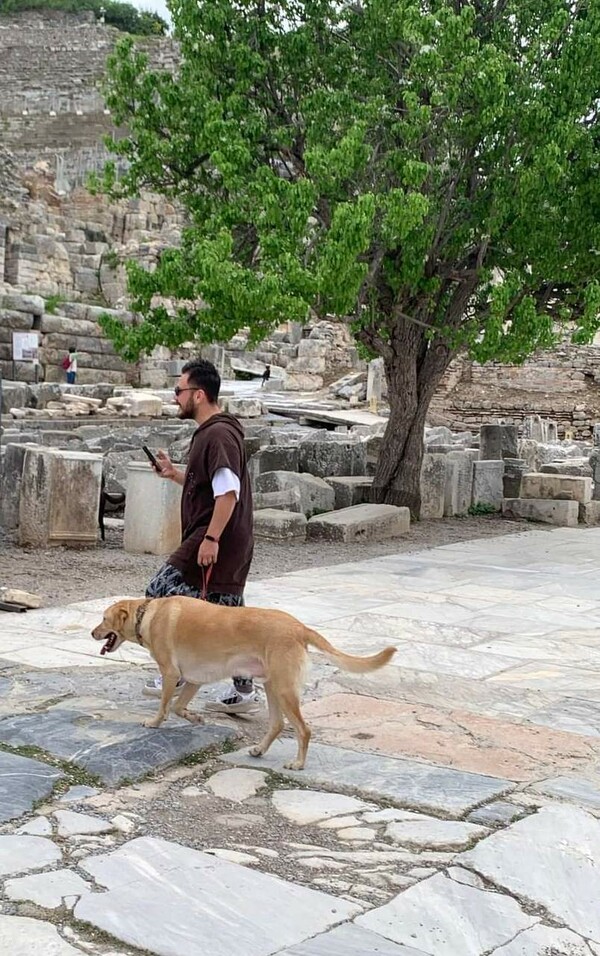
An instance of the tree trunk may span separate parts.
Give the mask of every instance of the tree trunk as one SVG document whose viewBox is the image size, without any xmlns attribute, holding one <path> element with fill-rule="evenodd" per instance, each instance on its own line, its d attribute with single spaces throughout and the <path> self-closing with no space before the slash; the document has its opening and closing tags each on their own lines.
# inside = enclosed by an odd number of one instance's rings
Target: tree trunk
<svg viewBox="0 0 600 956">
<path fill-rule="evenodd" d="M 444 345 L 427 342 L 422 337 L 406 336 L 385 361 L 390 417 L 382 443 L 372 490 L 372 501 L 408 507 L 414 520 L 419 519 L 421 504 L 420 478 L 424 449 L 424 431 L 426 416 L 435 391 L 453 357 L 453 353 Z"/>
</svg>

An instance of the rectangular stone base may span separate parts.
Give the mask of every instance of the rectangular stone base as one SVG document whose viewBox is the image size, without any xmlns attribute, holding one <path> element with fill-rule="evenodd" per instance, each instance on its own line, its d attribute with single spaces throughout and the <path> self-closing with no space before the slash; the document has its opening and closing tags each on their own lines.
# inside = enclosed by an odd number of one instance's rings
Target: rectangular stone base
<svg viewBox="0 0 600 956">
<path fill-rule="evenodd" d="M 574 500 L 584 504 L 592 499 L 592 479 L 588 477 L 576 477 L 569 475 L 538 473 L 530 473 L 522 476 L 520 497 L 527 499 L 559 499 Z"/>
<path fill-rule="evenodd" d="M 273 539 L 305 539 L 306 535 L 307 521 L 304 514 L 285 510 L 279 510 L 272 508 L 265 508 L 254 511 L 253 523 L 254 533 L 257 537 L 261 537 Z"/>
<path fill-rule="evenodd" d="M 360 540 L 379 540 L 407 533 L 410 529 L 410 513 L 408 508 L 382 504 L 362 504 L 339 510 L 328 514 L 315 516 L 308 521 L 308 538 L 320 538 L 326 540 L 348 542 Z"/>
<path fill-rule="evenodd" d="M 600 526 L 600 501 L 594 500 L 588 502 L 579 504 L 579 522 L 588 526 Z"/>
<path fill-rule="evenodd" d="M 515 499 L 502 499 L 502 514 L 508 518 L 521 518 L 542 523 L 546 523 L 557 526 L 576 527 L 579 519 L 579 505 L 577 501 L 567 500 L 537 499 L 530 498 L 526 499 L 519 498 Z"/>
</svg>

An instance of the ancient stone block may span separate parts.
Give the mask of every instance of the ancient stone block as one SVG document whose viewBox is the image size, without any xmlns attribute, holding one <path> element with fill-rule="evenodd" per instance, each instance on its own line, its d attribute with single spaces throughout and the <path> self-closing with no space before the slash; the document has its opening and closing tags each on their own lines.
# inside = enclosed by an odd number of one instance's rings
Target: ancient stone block
<svg viewBox="0 0 600 956">
<path fill-rule="evenodd" d="M 337 440 L 317 440 L 309 439 L 300 443 L 299 450 L 299 471 L 323 478 L 331 476 L 365 476 L 367 471 L 367 454 L 365 444 L 361 442 Z"/>
<path fill-rule="evenodd" d="M 127 479 L 127 494 L 125 507 L 124 550 L 131 553 L 145 553 L 163 555 L 173 551 L 179 545 L 181 538 L 180 503 L 181 499 L 181 487 L 174 482 L 162 479 L 154 471 L 149 463 L 133 461 L 129 463 Z"/>
<path fill-rule="evenodd" d="M 527 499 L 520 498 L 518 499 L 504 499 L 502 503 L 502 512 L 505 517 L 512 518 L 523 518 L 531 521 L 566 527 L 576 527 L 578 523 L 579 511 L 579 503 L 573 500 Z"/>
<path fill-rule="evenodd" d="M 60 386 L 56 383 L 53 384 L 45 382 L 29 386 L 31 393 L 31 403 L 33 407 L 40 409 L 45 408 L 50 401 L 60 401 L 62 397 Z"/>
<path fill-rule="evenodd" d="M 334 476 L 325 479 L 334 491 L 335 499 L 334 507 L 337 510 L 350 507 L 354 505 L 369 503 L 370 497 L 370 493 L 373 481 L 373 477 L 351 476 Z"/>
<path fill-rule="evenodd" d="M 227 409 L 229 413 L 240 418 L 253 418 L 260 417 L 263 413 L 263 407 L 262 403 L 259 399 L 251 398 L 227 398 Z"/>
<path fill-rule="evenodd" d="M 20 491 L 24 460 L 26 452 L 32 444 L 20 443 L 8 443 L 2 458 L 2 467 L 0 481 L 0 515 L 2 527 L 7 530 L 13 530 L 17 528 L 19 523 L 19 513 Z"/>
<path fill-rule="evenodd" d="M 563 461 L 555 461 L 546 463 L 541 465 L 539 470 L 541 473 L 557 475 L 568 475 L 578 477 L 593 477 L 591 464 L 588 458 L 574 458 Z M 515 497 L 519 495 L 505 495 L 508 497 Z"/>
<path fill-rule="evenodd" d="M 480 459 L 485 460 L 495 460 L 518 457 L 518 430 L 516 425 L 485 424 L 480 427 Z"/>
<path fill-rule="evenodd" d="M 0 326 L 11 334 L 5 341 L 12 342 L 12 331 L 28 331 L 33 328 L 34 320 L 33 314 L 9 309 L 0 309 Z"/>
<path fill-rule="evenodd" d="M 521 482 L 521 492 L 520 497 L 526 499 L 556 499 L 573 500 L 582 503 L 586 503 L 591 500 L 592 492 L 592 478 L 577 477 L 561 475 L 555 475 L 540 473 L 530 473 L 523 475 Z"/>
<path fill-rule="evenodd" d="M 103 456 L 81 452 L 62 451 L 40 448 L 28 448 L 24 458 L 20 497 L 19 520 L 19 544 L 40 547 L 59 545 L 70 547 L 90 546 L 96 544 L 98 533 L 98 516 Z"/>
<path fill-rule="evenodd" d="M 312 356 L 308 355 L 294 359 L 289 362 L 286 368 L 286 378 L 291 375 L 302 374 L 312 376 L 325 374 L 327 367 L 325 356 Z"/>
<path fill-rule="evenodd" d="M 283 445 L 281 446 L 271 446 L 261 449 L 251 457 L 248 463 L 250 476 L 257 490 L 281 490 L 277 488 L 271 488 L 259 487 L 257 483 L 258 476 L 266 472 L 283 471 L 298 472 L 299 451 L 297 445 Z"/>
<path fill-rule="evenodd" d="M 592 500 L 585 503 L 579 503 L 579 522 L 588 526 L 596 526 L 600 525 L 600 501 L 596 500 Z"/>
<path fill-rule="evenodd" d="M 326 540 L 348 542 L 366 540 L 381 540 L 407 533 L 410 529 L 410 513 L 408 508 L 379 504 L 362 504 L 323 515 L 312 517 L 308 523 L 308 538 L 320 538 Z"/>
<path fill-rule="evenodd" d="M 335 504 L 335 497 L 334 492 L 330 485 L 322 479 L 312 475 L 277 470 L 259 475 L 255 481 L 256 492 L 271 492 L 297 490 L 300 495 L 302 511 L 308 519 L 314 515 L 333 511 Z"/>
<path fill-rule="evenodd" d="M 268 492 L 255 492 L 253 495 L 253 506 L 256 511 L 266 509 L 284 510 L 299 513 L 303 513 L 301 496 L 299 488 L 290 488 L 285 490 Z"/>
<path fill-rule="evenodd" d="M 0 294 L 0 309 L 12 310 L 13 311 L 30 314 L 34 316 L 41 316 L 45 310 L 45 304 L 44 300 L 41 296 L 16 293 Z"/>
<path fill-rule="evenodd" d="M 280 539 L 297 538 L 302 539 L 306 538 L 307 520 L 304 514 L 290 511 L 269 508 L 254 511 L 254 532 L 257 537 Z"/>
<path fill-rule="evenodd" d="M 23 408 L 29 405 L 31 398 L 31 389 L 26 383 L 20 382 L 2 381 L 1 400 L 2 398 L 1 409 L 1 413 L 8 413 L 11 408 Z"/>
<path fill-rule="evenodd" d="M 478 459 L 479 452 L 473 448 L 463 450 L 454 450 L 449 452 L 446 457 L 447 471 L 444 515 L 466 515 L 472 502 L 473 475 L 474 463 Z"/>
<path fill-rule="evenodd" d="M 304 373 L 299 372 L 295 373 L 287 372 L 287 368 L 282 380 L 282 388 L 286 391 L 315 391 L 323 388 L 323 379 L 321 375 Z"/>
<path fill-rule="evenodd" d="M 499 511 L 502 507 L 503 493 L 503 478 L 505 465 L 503 460 L 474 461 L 473 488 L 472 505 L 488 505 Z"/>
<path fill-rule="evenodd" d="M 520 496 L 521 480 L 523 475 L 529 470 L 525 459 L 513 459 L 507 458 L 504 462 L 503 492 L 505 498 L 516 498 Z"/>
<path fill-rule="evenodd" d="M 429 519 L 442 518 L 444 514 L 446 481 L 446 455 L 424 453 L 420 479 L 421 502 L 420 519 Z"/>
<path fill-rule="evenodd" d="M 367 376 L 367 390 L 366 395 L 367 401 L 373 400 L 377 402 L 381 400 L 383 396 L 384 376 L 385 378 L 383 359 L 379 358 L 369 361 Z"/>
<path fill-rule="evenodd" d="M 453 434 L 450 429 L 444 426 L 436 426 L 434 427 L 425 429 L 425 435 L 424 439 L 426 447 L 432 444 L 452 444 L 453 440 Z"/>
<path fill-rule="evenodd" d="M 162 412 L 162 402 L 161 398 L 146 392 L 131 390 L 125 398 L 124 407 L 129 417 L 149 417 L 160 416 Z M 107 399 L 106 403 L 107 407 L 118 407 L 122 403 L 116 400 L 122 397 L 118 396 L 113 399 Z"/>
</svg>

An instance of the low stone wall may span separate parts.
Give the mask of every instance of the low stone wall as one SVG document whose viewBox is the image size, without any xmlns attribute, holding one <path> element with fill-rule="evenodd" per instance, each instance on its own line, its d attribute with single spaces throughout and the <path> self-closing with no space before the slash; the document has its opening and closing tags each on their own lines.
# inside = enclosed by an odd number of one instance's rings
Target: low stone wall
<svg viewBox="0 0 600 956">
<path fill-rule="evenodd" d="M 538 352 L 520 366 L 491 363 L 482 366 L 462 358 L 452 364 L 431 404 L 431 419 L 443 421 L 453 428 L 476 428 L 487 422 L 499 419 L 521 425 L 529 415 L 536 414 L 557 421 L 559 436 L 586 440 L 591 437 L 594 423 L 600 419 L 600 341 L 587 346 L 564 345 L 550 352 Z"/>
<path fill-rule="evenodd" d="M 123 361 L 116 353 L 112 344 L 104 335 L 98 321 L 100 314 L 113 310 L 77 303 L 65 303 L 62 307 L 63 314 L 50 314 L 45 311 L 46 304 L 42 296 L 0 293 L 0 368 L 3 379 L 25 382 L 63 382 L 66 376 L 61 364 L 70 347 L 74 346 L 77 351 L 78 363 L 77 380 L 79 384 L 111 383 L 116 385 L 139 383 L 139 369 Z M 13 332 L 37 332 L 39 337 L 39 365 L 37 369 L 31 361 L 13 361 Z M 130 313 L 118 313 L 121 318 L 134 321 Z"/>
</svg>

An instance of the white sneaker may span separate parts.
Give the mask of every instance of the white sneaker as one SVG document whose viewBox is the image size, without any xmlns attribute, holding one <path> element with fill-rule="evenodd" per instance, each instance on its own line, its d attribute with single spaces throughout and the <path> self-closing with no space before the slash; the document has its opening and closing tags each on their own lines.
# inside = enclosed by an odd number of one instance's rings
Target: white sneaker
<svg viewBox="0 0 600 956">
<path fill-rule="evenodd" d="M 160 698 L 162 695 L 162 677 L 160 675 L 149 681 L 143 686 L 142 692 L 142 696 Z M 173 696 L 178 696 L 182 689 L 185 683 L 181 678 L 177 683 Z"/>
<path fill-rule="evenodd" d="M 254 690 L 247 694 L 241 694 L 234 687 L 227 690 L 220 699 L 213 701 L 208 701 L 204 706 L 204 711 L 216 714 L 227 714 L 231 715 L 256 713 L 260 708 L 260 697 L 256 690 Z"/>
</svg>

